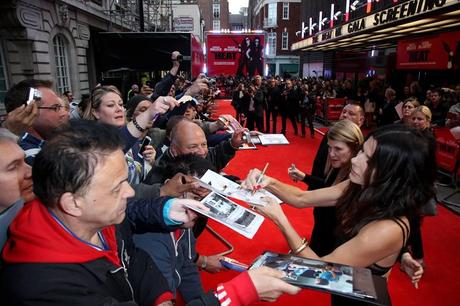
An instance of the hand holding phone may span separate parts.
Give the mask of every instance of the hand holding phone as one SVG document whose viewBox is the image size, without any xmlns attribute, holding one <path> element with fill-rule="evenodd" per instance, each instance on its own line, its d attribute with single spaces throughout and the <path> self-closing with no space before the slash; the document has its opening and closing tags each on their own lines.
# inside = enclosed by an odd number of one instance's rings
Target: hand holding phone
<svg viewBox="0 0 460 306">
<path fill-rule="evenodd" d="M 145 136 L 145 137 L 142 142 L 139 150 L 138 155 L 141 158 L 143 158 L 143 153 L 145 150 L 146 146 L 150 145 L 151 142 L 151 138 L 149 136 Z"/>
<path fill-rule="evenodd" d="M 224 257 L 220 259 L 221 265 L 228 269 L 234 270 L 239 272 L 243 272 L 247 270 L 248 270 L 249 266 L 245 264 L 231 258 L 227 257 Z"/>
<path fill-rule="evenodd" d="M 40 91 L 38 89 L 30 87 L 32 88 L 29 89 L 29 93 L 28 100 L 26 102 L 27 106 L 28 105 L 33 101 L 37 101 L 41 100 L 42 96 Z"/>
</svg>

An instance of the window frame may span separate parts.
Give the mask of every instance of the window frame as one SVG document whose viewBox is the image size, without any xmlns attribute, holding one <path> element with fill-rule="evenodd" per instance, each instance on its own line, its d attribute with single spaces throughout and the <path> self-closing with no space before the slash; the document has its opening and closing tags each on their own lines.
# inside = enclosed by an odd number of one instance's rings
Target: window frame
<svg viewBox="0 0 460 306">
<path fill-rule="evenodd" d="M 213 25 L 212 29 L 215 31 L 219 31 L 221 30 L 220 19 L 214 19 L 213 21 Z M 216 28 L 216 24 L 218 25 Z"/>
<path fill-rule="evenodd" d="M 53 42 L 54 57 L 56 80 L 55 84 L 58 92 L 62 93 L 66 91 L 72 91 L 72 88 L 70 74 L 71 69 L 69 65 L 69 53 L 67 40 L 64 36 L 60 34 L 56 34 L 53 38 L 52 42 Z"/>
<path fill-rule="evenodd" d="M 281 47 L 282 50 L 289 50 L 289 33 L 287 32 L 282 32 Z"/>
<path fill-rule="evenodd" d="M 282 19 L 285 20 L 289 20 L 289 2 L 283 2 L 282 11 Z M 286 17 L 285 15 L 286 12 Z"/>
<path fill-rule="evenodd" d="M 220 19 L 221 15 L 221 12 L 220 3 L 213 3 L 213 8 L 212 13 L 213 19 Z M 217 17 L 215 16 L 218 15 Z"/>
<path fill-rule="evenodd" d="M 271 56 L 276 56 L 277 46 L 277 33 L 275 32 L 269 32 L 267 36 L 269 51 L 268 55 Z"/>
</svg>

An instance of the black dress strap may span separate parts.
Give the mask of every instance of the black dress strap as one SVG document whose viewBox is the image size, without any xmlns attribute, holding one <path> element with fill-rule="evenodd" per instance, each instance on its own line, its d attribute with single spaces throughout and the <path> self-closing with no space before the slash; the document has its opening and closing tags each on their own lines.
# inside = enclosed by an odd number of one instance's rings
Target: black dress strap
<svg viewBox="0 0 460 306">
<path fill-rule="evenodd" d="M 399 217 L 395 217 L 394 219 L 391 219 L 401 228 L 403 236 L 403 247 L 406 245 L 410 230 L 408 225 Z"/>
</svg>

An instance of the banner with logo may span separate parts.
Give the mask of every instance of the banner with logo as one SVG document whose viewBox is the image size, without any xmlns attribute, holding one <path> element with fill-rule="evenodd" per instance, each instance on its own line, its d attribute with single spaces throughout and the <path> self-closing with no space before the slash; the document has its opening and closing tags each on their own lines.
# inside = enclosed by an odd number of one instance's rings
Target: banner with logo
<svg viewBox="0 0 460 306">
<path fill-rule="evenodd" d="M 407 40 L 398 41 L 397 54 L 397 69 L 437 70 L 441 70 L 460 69 L 460 31 L 455 32 L 449 32 L 437 35 L 422 38 Z"/>
<path fill-rule="evenodd" d="M 208 33 L 207 38 L 207 59 L 208 75 L 212 76 L 223 75 L 245 76 L 264 75 L 264 45 L 265 43 L 264 34 L 218 34 Z"/>
</svg>

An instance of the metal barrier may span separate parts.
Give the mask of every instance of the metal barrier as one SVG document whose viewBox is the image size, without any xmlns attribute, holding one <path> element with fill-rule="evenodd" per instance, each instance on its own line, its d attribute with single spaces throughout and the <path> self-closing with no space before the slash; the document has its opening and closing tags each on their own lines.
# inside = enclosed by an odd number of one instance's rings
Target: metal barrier
<svg viewBox="0 0 460 306">
<path fill-rule="evenodd" d="M 324 124 L 329 125 L 330 121 L 334 121 L 339 120 L 342 110 L 345 105 L 346 99 L 344 98 L 328 98 L 324 99 L 320 97 L 317 97 L 316 102 L 316 107 L 315 111 L 316 119 L 323 122 Z"/>
</svg>

